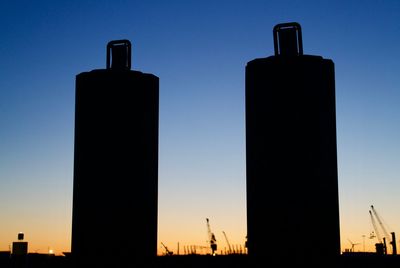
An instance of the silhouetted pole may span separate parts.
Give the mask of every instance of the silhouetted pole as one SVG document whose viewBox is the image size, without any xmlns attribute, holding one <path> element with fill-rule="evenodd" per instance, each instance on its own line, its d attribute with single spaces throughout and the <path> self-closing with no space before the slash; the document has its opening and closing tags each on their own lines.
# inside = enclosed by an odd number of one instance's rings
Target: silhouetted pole
<svg viewBox="0 0 400 268">
<path fill-rule="evenodd" d="M 396 239 L 395 232 L 391 232 L 392 241 L 390 243 L 392 246 L 392 255 L 397 255 L 397 250 Z"/>
<path fill-rule="evenodd" d="M 107 47 L 107 68 L 80 73 L 76 78 L 75 144 L 72 235 L 72 254 L 76 267 L 135 267 L 134 264 L 147 263 L 157 254 L 157 206 L 158 184 L 158 138 L 159 80 L 156 76 L 131 70 L 131 43 L 127 40 L 117 40 L 109 43 Z"/>
<path fill-rule="evenodd" d="M 247 199 L 248 251 L 249 257 L 258 264 L 267 263 L 289 265 L 298 264 L 307 266 L 307 264 L 332 264 L 340 254 L 339 214 L 338 193 L 336 137 L 334 63 L 319 56 L 303 55 L 301 28 L 298 23 L 276 24 L 274 32 L 275 55 L 250 61 L 246 67 L 246 150 L 247 172 Z"/>
</svg>

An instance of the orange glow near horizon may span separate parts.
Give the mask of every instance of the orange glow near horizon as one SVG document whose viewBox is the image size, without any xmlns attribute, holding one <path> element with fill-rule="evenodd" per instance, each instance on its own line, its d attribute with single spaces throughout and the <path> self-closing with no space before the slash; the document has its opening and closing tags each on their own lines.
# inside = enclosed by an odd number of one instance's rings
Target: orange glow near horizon
<svg viewBox="0 0 400 268">
<path fill-rule="evenodd" d="M 247 232 L 245 213 L 246 209 L 244 204 L 240 207 L 235 207 L 230 211 L 223 207 L 219 208 L 211 215 L 207 214 L 201 218 L 194 214 L 206 214 L 200 209 L 192 206 L 187 208 L 182 204 L 178 209 L 167 209 L 160 203 L 159 214 L 157 250 L 157 255 L 163 255 L 165 251 L 160 242 L 165 244 L 169 250 L 177 254 L 179 245 L 179 254 L 184 254 L 187 247 L 194 246 L 209 247 L 206 220 L 209 216 L 212 230 L 216 237 L 218 249 L 217 253 L 225 252 L 229 248 L 222 232 L 225 232 L 231 245 L 243 249 Z M 55 255 L 62 255 L 62 252 L 71 252 L 71 214 L 58 211 L 47 214 L 41 210 L 39 214 L 17 211 L 13 213 L 8 213 L 9 217 L 2 219 L 2 225 L 0 231 L 0 251 L 9 251 L 12 247 L 12 242 L 17 241 L 18 232 L 24 232 L 24 241 L 28 242 L 28 253 L 42 253 L 47 254 L 50 248 L 54 251 Z M 343 206 L 340 213 L 341 227 L 341 253 L 352 248 L 353 243 L 355 252 L 365 251 L 370 252 L 375 252 L 375 245 L 378 241 L 376 237 L 369 239 L 372 228 L 368 212 L 369 205 L 366 205 L 366 209 L 362 211 L 348 206 Z M 395 208 L 390 212 L 389 207 L 381 205 L 376 208 L 386 208 L 379 210 L 381 217 L 393 227 L 399 226 L 400 220 L 396 214 Z M 296 243 L 292 245 L 294 249 L 301 244 L 302 239 L 307 239 L 307 236 L 317 234 L 302 234 L 302 236 L 292 238 Z M 206 249 L 202 249 L 196 253 L 207 254 Z M 391 253 L 391 246 L 387 242 L 388 253 Z M 389 233 L 393 231 L 397 234 L 396 229 L 388 229 Z M 65 211 L 71 211 L 69 206 Z"/>
<path fill-rule="evenodd" d="M 198 225 L 203 229 L 196 232 L 190 232 L 190 228 L 182 228 L 180 232 L 171 232 L 174 230 L 165 230 L 168 228 L 162 228 L 158 235 L 157 254 L 161 256 L 165 254 L 165 250 L 161 243 L 162 241 L 174 255 L 178 254 L 178 242 L 179 244 L 179 254 L 182 255 L 188 252 L 189 247 L 193 248 L 197 247 L 196 253 L 201 254 L 210 254 L 209 245 L 207 241 L 207 236 L 206 227 Z M 56 255 L 63 255 L 63 252 L 70 252 L 70 233 L 56 232 L 53 230 L 34 230 L 33 228 L 29 230 L 24 230 L 25 236 L 24 241 L 28 241 L 28 253 L 40 253 L 47 254 L 50 248 Z M 363 237 L 362 230 L 355 232 L 341 232 L 341 253 L 351 249 L 353 243 L 355 252 L 375 252 L 375 248 L 376 238 L 370 239 L 368 232 Z M 0 251 L 6 251 L 11 250 L 13 242 L 17 241 L 17 237 L 18 231 L 13 234 L 8 234 L 0 233 Z M 229 236 L 229 241 L 232 247 L 233 245 L 238 251 L 241 247 L 244 251 L 245 234 L 245 227 L 242 231 L 236 234 L 226 231 Z M 222 232 L 216 228 L 215 233 L 217 240 L 218 247 L 217 254 L 223 254 L 228 251 L 228 246 Z M 387 245 L 389 255 L 392 250 L 389 243 Z M 365 230 L 368 231 L 367 227 Z"/>
</svg>

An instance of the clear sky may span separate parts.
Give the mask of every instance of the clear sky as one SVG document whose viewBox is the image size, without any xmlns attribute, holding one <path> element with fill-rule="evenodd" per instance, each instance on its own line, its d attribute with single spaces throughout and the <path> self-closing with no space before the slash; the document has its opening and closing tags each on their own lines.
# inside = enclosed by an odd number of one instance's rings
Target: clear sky
<svg viewBox="0 0 400 268">
<path fill-rule="evenodd" d="M 206 217 L 210 218 L 211 227 L 216 236 L 219 249 L 226 247 L 222 231 L 226 232 L 231 244 L 243 244 L 246 236 L 245 171 L 244 70 L 248 60 L 273 55 L 272 29 L 275 24 L 296 21 L 302 25 L 304 53 L 323 56 L 335 61 L 336 87 L 340 214 L 342 250 L 352 247 L 348 240 L 361 244 L 354 248 L 362 251 L 364 234 L 366 250 L 372 250 L 376 240 L 368 239 L 372 228 L 368 212 L 370 204 L 374 206 L 388 225 L 390 231 L 400 232 L 400 140 L 400 1 L 377 1 L 247 1 L 124 1 L 120 0 L 100 1 L 17 1 L 5 0 L 0 2 L 0 249 L 7 250 L 19 231 L 24 231 L 30 252 L 47 252 L 50 247 L 57 254 L 70 250 L 72 202 L 75 75 L 81 72 L 105 67 L 107 41 L 128 38 L 132 43 L 132 69 L 155 74 L 160 78 L 159 199 L 159 240 L 175 252 L 179 241 L 182 253 L 184 245 L 207 245 Z M 302 240 L 318 233 L 303 233 L 293 238 L 292 248 L 300 246 Z"/>
</svg>

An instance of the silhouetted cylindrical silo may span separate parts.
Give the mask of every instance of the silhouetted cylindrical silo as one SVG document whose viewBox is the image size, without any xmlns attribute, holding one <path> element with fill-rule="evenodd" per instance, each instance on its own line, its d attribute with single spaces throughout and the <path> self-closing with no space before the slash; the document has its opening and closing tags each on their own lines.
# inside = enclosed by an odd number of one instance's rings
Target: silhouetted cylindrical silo
<svg viewBox="0 0 400 268">
<path fill-rule="evenodd" d="M 337 166 L 334 62 L 319 56 L 303 55 L 301 29 L 298 23 L 275 25 L 274 32 L 275 55 L 250 61 L 246 67 L 246 145 L 248 250 L 249 256 L 259 263 L 264 262 L 306 265 L 312 263 L 334 262 L 340 254 L 339 216 Z"/>
<path fill-rule="evenodd" d="M 107 68 L 80 73 L 76 77 L 75 143 L 72 241 L 72 255 L 78 267 L 125 267 L 129 264 L 145 262 L 156 256 L 157 246 L 157 206 L 158 184 L 158 138 L 159 80 L 155 75 L 130 70 L 131 52 L 130 42 L 126 40 L 111 41 L 107 47 Z"/>
</svg>

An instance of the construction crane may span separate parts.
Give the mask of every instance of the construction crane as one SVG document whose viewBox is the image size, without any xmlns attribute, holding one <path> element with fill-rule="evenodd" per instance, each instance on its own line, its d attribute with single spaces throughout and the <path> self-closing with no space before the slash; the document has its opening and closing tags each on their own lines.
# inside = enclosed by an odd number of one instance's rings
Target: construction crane
<svg viewBox="0 0 400 268">
<path fill-rule="evenodd" d="M 373 226 L 375 234 L 375 236 L 370 236 L 372 237 L 376 237 L 378 241 L 379 242 L 375 244 L 376 251 L 379 255 L 386 254 L 386 240 L 384 239 L 382 244 L 382 241 L 379 230 L 378 229 L 373 215 L 371 211 L 372 210 L 369 210 L 370 218 L 371 218 L 371 222 Z"/>
<path fill-rule="evenodd" d="M 167 256 L 173 255 L 173 252 L 168 249 L 165 245 L 165 244 L 161 242 L 161 244 L 164 248 L 166 252 L 165 256 L 166 255 L 169 255 Z"/>
<path fill-rule="evenodd" d="M 375 216 L 382 229 L 384 233 L 384 237 L 387 238 L 389 238 L 389 235 L 380 218 L 373 205 L 371 205 L 371 209 Z"/>
<path fill-rule="evenodd" d="M 229 248 L 228 254 L 232 254 L 232 251 L 231 246 L 227 237 L 226 233 L 223 231 L 224 236 L 226 240 L 227 246 L 228 244 L 228 250 Z"/>
<path fill-rule="evenodd" d="M 209 220 L 210 219 L 206 218 L 207 226 L 209 241 L 212 253 L 213 257 L 214 256 L 216 251 L 217 251 L 217 247 L 216 240 L 214 233 L 211 232 L 210 223 L 209 225 Z"/>
<path fill-rule="evenodd" d="M 386 239 L 390 239 L 389 233 L 387 231 L 384 225 L 383 224 L 381 219 L 374 207 L 375 206 L 371 205 L 371 209 L 374 215 L 382 229 L 384 233 L 383 241 L 385 254 L 387 254 Z M 391 232 L 391 237 L 392 241 L 390 243 L 392 247 L 392 255 L 397 255 L 397 250 L 395 233 L 393 232 Z"/>
</svg>

